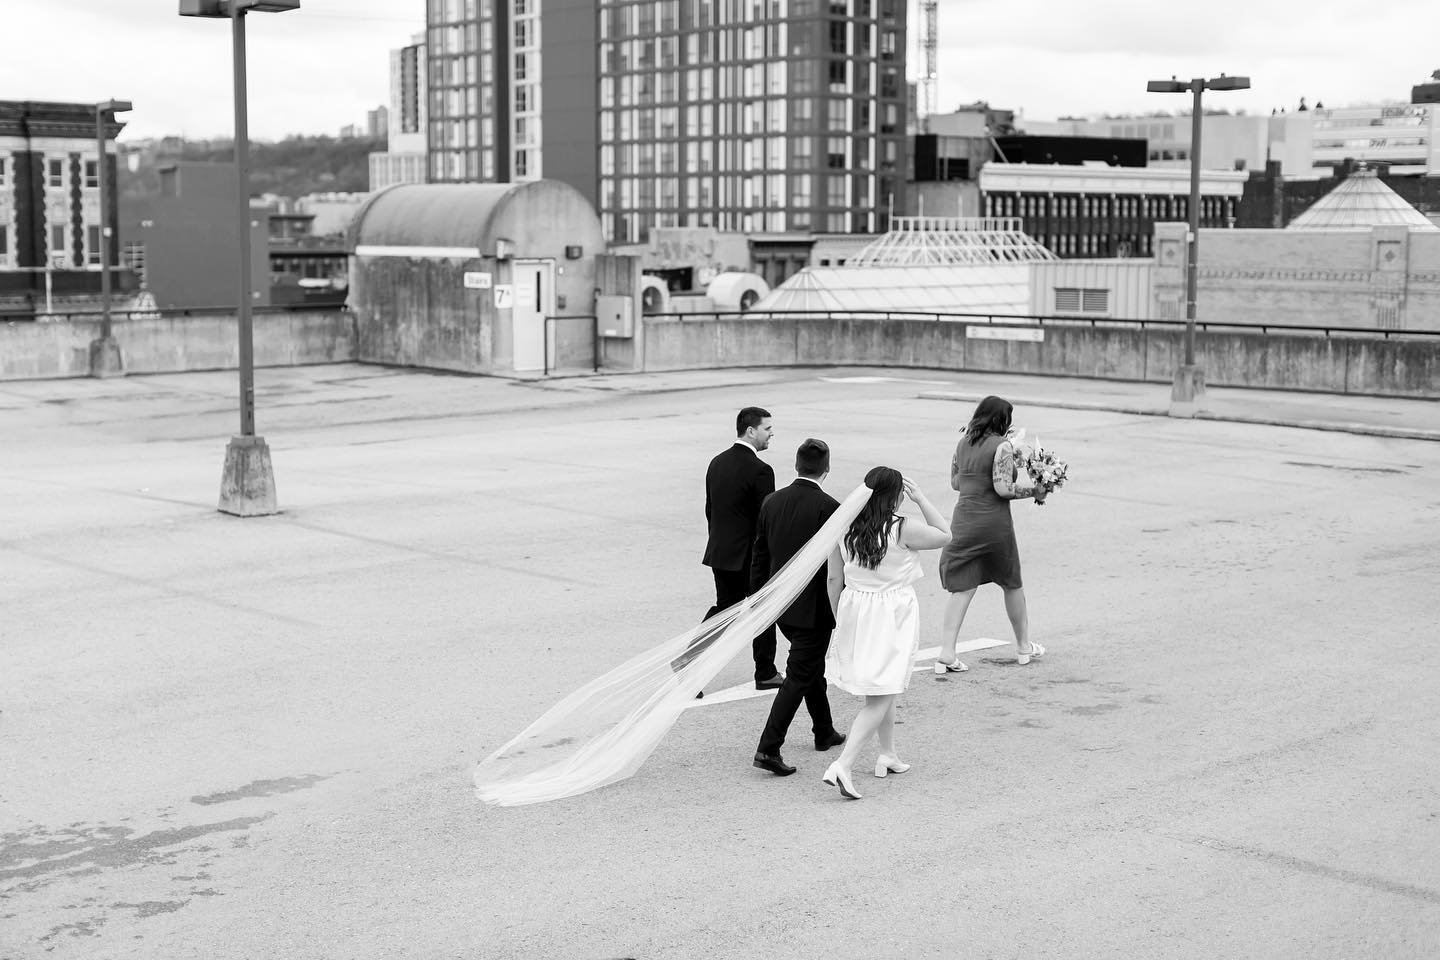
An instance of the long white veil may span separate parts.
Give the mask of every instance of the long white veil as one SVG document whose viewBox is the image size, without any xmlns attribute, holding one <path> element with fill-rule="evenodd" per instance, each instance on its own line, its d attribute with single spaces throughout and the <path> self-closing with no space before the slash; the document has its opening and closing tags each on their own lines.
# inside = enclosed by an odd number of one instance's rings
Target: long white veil
<svg viewBox="0 0 1440 960">
<path fill-rule="evenodd" d="M 511 806 L 543 802 L 580 794 L 633 776 L 704 685 L 712 679 L 767 626 L 776 621 L 822 565 L 869 498 L 871 490 L 863 484 L 850 493 L 823 527 L 755 594 L 637 656 L 566 697 L 509 742 L 477 765 L 474 776 L 477 797 L 490 804 Z"/>
</svg>

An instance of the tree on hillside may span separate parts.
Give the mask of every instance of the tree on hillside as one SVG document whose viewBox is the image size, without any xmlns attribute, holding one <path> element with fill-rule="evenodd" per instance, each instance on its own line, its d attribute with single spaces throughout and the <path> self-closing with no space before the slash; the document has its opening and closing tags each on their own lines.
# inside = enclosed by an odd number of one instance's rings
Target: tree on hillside
<svg viewBox="0 0 1440 960">
<path fill-rule="evenodd" d="M 384 141 L 365 138 L 342 139 L 326 136 L 292 136 L 277 142 L 252 142 L 250 150 L 250 187 L 253 194 L 271 193 L 282 196 L 298 197 L 317 192 L 363 192 L 369 189 L 368 157 L 370 153 L 385 150 Z M 234 163 L 233 139 L 195 140 L 168 137 L 142 146 L 132 151 L 139 158 L 133 172 L 122 164 L 121 193 L 126 199 L 141 199 L 159 194 L 159 168 L 176 160 L 222 163 Z"/>
</svg>

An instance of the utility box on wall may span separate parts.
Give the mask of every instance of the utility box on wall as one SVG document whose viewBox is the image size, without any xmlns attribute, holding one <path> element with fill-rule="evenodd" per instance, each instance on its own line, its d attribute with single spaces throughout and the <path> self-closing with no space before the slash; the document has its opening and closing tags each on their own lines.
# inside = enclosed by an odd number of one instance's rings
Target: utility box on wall
<svg viewBox="0 0 1440 960">
<path fill-rule="evenodd" d="M 596 299 L 596 314 L 598 331 L 601 336 L 619 338 L 634 338 L 634 300 L 631 296 L 599 295 Z"/>
</svg>

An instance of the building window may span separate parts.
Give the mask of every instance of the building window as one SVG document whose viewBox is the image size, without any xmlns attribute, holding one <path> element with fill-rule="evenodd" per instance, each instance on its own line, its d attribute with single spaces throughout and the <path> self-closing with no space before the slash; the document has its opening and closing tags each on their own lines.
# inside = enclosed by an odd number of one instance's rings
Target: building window
<svg viewBox="0 0 1440 960">
<path fill-rule="evenodd" d="M 47 182 L 48 187 L 53 188 L 63 188 L 64 184 L 63 167 L 63 161 L 59 159 L 52 159 L 47 162 L 48 177 Z"/>
<path fill-rule="evenodd" d="M 101 242 L 100 228 L 94 224 L 87 228 L 86 235 L 86 263 L 93 266 L 99 266 L 101 262 L 101 254 L 100 250 Z"/>
<path fill-rule="evenodd" d="M 9 267 L 9 242 L 8 225 L 4 224 L 0 224 L 0 267 Z M 3 161 L 0 161 L 0 170 L 3 170 Z M 3 182 L 3 177 L 0 177 L 0 182 Z"/>
<path fill-rule="evenodd" d="M 91 189 L 95 189 L 99 187 L 98 161 L 88 160 L 85 163 L 84 184 L 85 188 Z"/>
<path fill-rule="evenodd" d="M 7 171 L 7 159 L 4 157 L 0 157 L 0 187 L 8 186 Z"/>
<path fill-rule="evenodd" d="M 62 225 L 52 225 L 50 231 L 49 261 L 54 266 L 63 266 L 66 260 L 65 229 Z"/>
</svg>

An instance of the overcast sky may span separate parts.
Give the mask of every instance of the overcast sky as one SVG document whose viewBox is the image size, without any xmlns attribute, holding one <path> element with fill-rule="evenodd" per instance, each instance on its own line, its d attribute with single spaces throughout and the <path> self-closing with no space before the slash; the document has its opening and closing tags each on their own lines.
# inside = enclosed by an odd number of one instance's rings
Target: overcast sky
<svg viewBox="0 0 1440 960">
<path fill-rule="evenodd" d="M 1273 106 L 1293 109 L 1301 96 L 1330 106 L 1408 98 L 1409 89 L 1440 66 L 1440 51 L 1435 46 L 1435 0 L 1388 0 L 1382 4 L 1342 0 L 1211 0 L 1178 4 L 1129 0 L 940 0 L 938 106 L 942 112 L 979 98 L 1032 119 L 1183 107 L 1185 97 L 1144 93 L 1147 78 L 1233 73 L 1252 77 L 1252 91 L 1208 95 L 1207 104 L 1268 114 Z M 0 0 L 0 32 L 12 41 L 0 61 L 0 98 L 91 102 L 113 97 L 135 102 L 124 140 L 163 135 L 228 136 L 232 131 L 229 23 L 177 16 L 178 0 Z M 344 124 L 364 124 L 366 110 L 388 100 L 388 52 L 424 28 L 424 0 L 303 0 L 300 12 L 250 15 L 248 22 L 251 136 L 270 140 L 291 133 L 336 133 Z"/>
</svg>

